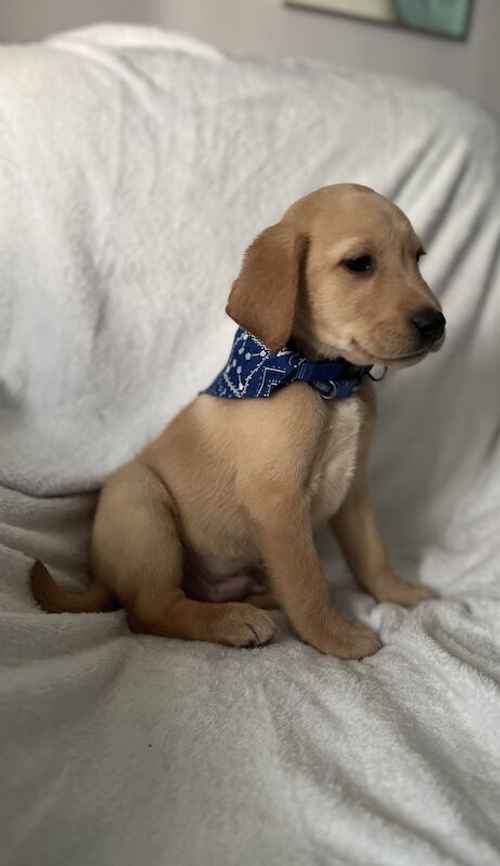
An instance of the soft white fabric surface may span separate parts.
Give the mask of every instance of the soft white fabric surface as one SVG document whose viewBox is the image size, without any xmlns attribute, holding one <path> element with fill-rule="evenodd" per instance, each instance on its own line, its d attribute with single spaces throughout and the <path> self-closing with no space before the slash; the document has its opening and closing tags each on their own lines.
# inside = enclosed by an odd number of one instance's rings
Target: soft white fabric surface
<svg viewBox="0 0 500 866">
<path fill-rule="evenodd" d="M 313 864 L 498 866 L 500 862 L 500 478 L 498 381 L 500 362 L 500 138 L 494 120 L 458 98 L 432 87 L 362 75 L 313 62 L 237 62 L 175 33 L 107 26 L 60 36 L 43 45 L 0 49 L 0 413 L 1 845 L 3 866 L 137 866 L 309 866 Z M 444 351 L 413 369 L 389 376 L 379 387 L 382 408 L 372 478 L 387 535 L 404 574 L 421 576 L 443 595 L 413 612 L 375 603 L 345 579 L 328 540 L 322 542 L 342 608 L 378 629 L 386 646 L 369 661 L 346 663 L 321 656 L 286 632 L 268 649 L 245 651 L 129 635 L 122 614 L 47 616 L 34 607 L 26 579 L 33 556 L 41 556 L 61 579 L 82 580 L 95 491 L 105 474 L 133 453 L 212 377 L 225 358 L 234 326 L 223 315 L 225 298 L 245 245 L 300 195 L 323 184 L 345 180 L 362 181 L 393 197 L 408 212 L 430 249 L 423 270 L 444 302 L 450 333 Z"/>
</svg>

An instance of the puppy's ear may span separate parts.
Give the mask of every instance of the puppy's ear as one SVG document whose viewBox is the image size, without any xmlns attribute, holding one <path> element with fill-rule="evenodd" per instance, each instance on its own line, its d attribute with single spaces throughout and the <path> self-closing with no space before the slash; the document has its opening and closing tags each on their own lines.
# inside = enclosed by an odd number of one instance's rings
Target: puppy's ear
<svg viewBox="0 0 500 866">
<path fill-rule="evenodd" d="M 226 310 L 227 314 L 238 324 L 260 340 L 271 350 L 275 351 L 285 346 L 291 336 L 303 260 L 306 252 L 307 237 L 298 233 L 290 224 L 278 223 L 264 230 L 252 243 L 245 254 L 240 274 L 233 284 Z"/>
</svg>

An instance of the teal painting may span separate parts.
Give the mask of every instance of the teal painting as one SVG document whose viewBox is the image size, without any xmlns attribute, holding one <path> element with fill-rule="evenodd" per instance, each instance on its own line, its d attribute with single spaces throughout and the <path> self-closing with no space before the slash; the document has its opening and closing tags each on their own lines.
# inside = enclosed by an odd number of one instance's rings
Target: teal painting
<svg viewBox="0 0 500 866">
<path fill-rule="evenodd" d="M 417 32 L 431 34 L 457 40 L 466 40 L 469 31 L 474 0 L 286 0 L 286 5 L 334 13 L 353 18 L 358 18 L 377 23 L 406 29 Z"/>
</svg>

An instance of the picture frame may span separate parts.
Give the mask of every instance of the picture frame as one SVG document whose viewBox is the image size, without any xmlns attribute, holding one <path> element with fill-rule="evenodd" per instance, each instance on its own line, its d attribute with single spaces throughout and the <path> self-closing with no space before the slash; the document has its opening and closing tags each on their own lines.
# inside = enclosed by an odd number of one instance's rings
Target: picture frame
<svg viewBox="0 0 500 866">
<path fill-rule="evenodd" d="M 397 29 L 459 41 L 466 41 L 469 34 L 475 0 L 285 0 L 285 5 L 306 10 L 333 14 L 337 16 L 360 20 Z"/>
</svg>

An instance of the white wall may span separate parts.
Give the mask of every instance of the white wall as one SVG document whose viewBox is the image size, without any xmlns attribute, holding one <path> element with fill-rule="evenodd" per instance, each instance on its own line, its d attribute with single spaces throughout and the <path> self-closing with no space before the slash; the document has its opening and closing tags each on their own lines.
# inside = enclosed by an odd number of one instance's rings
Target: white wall
<svg viewBox="0 0 500 866">
<path fill-rule="evenodd" d="M 459 43 L 428 36 L 413 34 L 321 13 L 285 8 L 280 0 L 42 0 L 0 0 L 0 38 L 4 40 L 34 39 L 56 30 L 101 20 L 138 21 L 188 31 L 227 50 L 272 56 L 299 54 L 331 59 L 339 64 L 437 81 L 455 89 L 500 113 L 500 0 L 476 0 L 469 42 Z"/>
<path fill-rule="evenodd" d="M 151 22 L 156 10 L 156 4 L 147 0 L 0 0 L 0 42 L 36 40 L 56 31 L 82 26 L 101 21 Z"/>
</svg>

